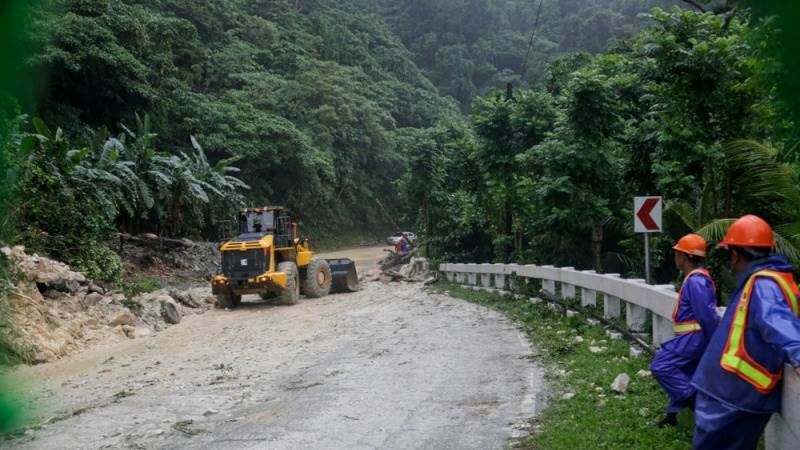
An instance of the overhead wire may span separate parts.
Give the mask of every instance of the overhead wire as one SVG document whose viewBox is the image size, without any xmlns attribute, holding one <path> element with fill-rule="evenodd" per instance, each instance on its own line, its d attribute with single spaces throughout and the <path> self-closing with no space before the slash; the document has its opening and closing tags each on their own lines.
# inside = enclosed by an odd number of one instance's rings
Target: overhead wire
<svg viewBox="0 0 800 450">
<path fill-rule="evenodd" d="M 529 58 L 532 51 L 535 39 L 536 32 L 538 28 L 542 8 L 543 0 L 539 0 L 539 4 L 537 10 L 534 25 L 531 31 L 529 42 L 526 54 L 523 63 L 521 71 L 521 76 L 524 77 L 526 72 Z"/>
</svg>

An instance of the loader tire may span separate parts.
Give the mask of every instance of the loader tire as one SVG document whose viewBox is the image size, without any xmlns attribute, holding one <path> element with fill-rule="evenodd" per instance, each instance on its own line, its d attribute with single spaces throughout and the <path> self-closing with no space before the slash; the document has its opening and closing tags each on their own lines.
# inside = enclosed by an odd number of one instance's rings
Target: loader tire
<svg viewBox="0 0 800 450">
<path fill-rule="evenodd" d="M 216 308 L 221 309 L 231 309 L 239 306 L 241 302 L 241 295 L 236 295 L 232 294 L 218 295 L 216 296 L 217 300 L 215 306 Z"/>
<path fill-rule="evenodd" d="M 274 300 L 278 295 L 276 292 L 272 291 L 266 291 L 268 292 L 263 292 L 259 294 L 260 298 L 265 301 Z"/>
<path fill-rule="evenodd" d="M 299 270 L 294 262 L 282 262 L 278 264 L 277 271 L 287 273 L 287 287 L 277 296 L 278 303 L 284 305 L 293 305 L 297 303 L 300 295 L 299 291 L 300 287 Z"/>
<path fill-rule="evenodd" d="M 306 273 L 303 281 L 302 290 L 306 297 L 311 298 L 317 298 L 325 296 L 330 292 L 332 279 L 330 265 L 324 260 L 315 258 L 311 260 L 306 269 Z"/>
</svg>

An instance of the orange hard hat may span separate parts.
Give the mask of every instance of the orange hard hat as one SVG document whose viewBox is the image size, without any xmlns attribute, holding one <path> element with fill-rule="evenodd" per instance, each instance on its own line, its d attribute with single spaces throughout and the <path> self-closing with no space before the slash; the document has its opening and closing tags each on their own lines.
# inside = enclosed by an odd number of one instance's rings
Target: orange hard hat
<svg viewBox="0 0 800 450">
<path fill-rule="evenodd" d="M 719 243 L 718 247 L 727 248 L 730 246 L 747 247 L 762 247 L 771 248 L 775 246 L 773 231 L 769 224 L 761 218 L 754 215 L 745 215 L 734 222 L 729 228 L 723 240 Z"/>
<path fill-rule="evenodd" d="M 706 257 L 706 242 L 704 238 L 696 234 L 688 234 L 680 239 L 674 247 L 672 247 L 673 249 L 693 256 Z"/>
</svg>

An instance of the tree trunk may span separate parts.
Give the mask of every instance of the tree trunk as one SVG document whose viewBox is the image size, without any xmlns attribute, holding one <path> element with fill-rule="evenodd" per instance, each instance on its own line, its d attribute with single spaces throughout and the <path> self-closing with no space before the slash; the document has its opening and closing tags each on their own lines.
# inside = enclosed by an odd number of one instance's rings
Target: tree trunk
<svg viewBox="0 0 800 450">
<path fill-rule="evenodd" d="M 596 272 L 601 273 L 603 272 L 602 261 L 602 250 L 603 232 L 603 228 L 602 224 L 596 222 L 592 224 L 592 253 L 594 269 Z"/>
<path fill-rule="evenodd" d="M 509 242 L 506 246 L 506 252 L 505 259 L 506 263 L 512 263 L 511 257 L 514 252 L 515 241 L 513 231 L 513 216 L 511 196 L 507 194 L 505 204 L 505 226 L 504 233 Z"/>
</svg>

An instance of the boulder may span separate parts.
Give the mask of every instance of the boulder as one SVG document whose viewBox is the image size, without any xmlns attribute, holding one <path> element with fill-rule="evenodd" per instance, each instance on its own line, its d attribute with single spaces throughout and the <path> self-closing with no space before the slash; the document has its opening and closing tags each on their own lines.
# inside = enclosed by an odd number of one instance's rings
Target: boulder
<svg viewBox="0 0 800 450">
<path fill-rule="evenodd" d="M 128 312 L 123 312 L 115 317 L 114 319 L 109 322 L 109 326 L 129 325 L 135 322 L 135 318 L 132 313 Z"/>
<path fill-rule="evenodd" d="M 128 334 L 128 337 L 135 338 L 144 338 L 152 336 L 152 332 L 149 328 L 143 327 L 138 327 L 131 331 L 133 332 Z"/>
<path fill-rule="evenodd" d="M 125 336 L 131 339 L 135 338 L 134 333 L 136 328 L 130 325 L 121 325 L 121 328 Z"/>
<path fill-rule="evenodd" d="M 188 292 L 181 291 L 175 290 L 170 290 L 169 295 L 176 301 L 188 307 L 193 308 L 199 308 L 201 305 L 201 303 L 196 301 Z"/>
<path fill-rule="evenodd" d="M 84 298 L 83 302 L 86 307 L 93 307 L 97 305 L 104 299 L 103 295 L 97 292 L 91 292 Z"/>
<path fill-rule="evenodd" d="M 91 281 L 88 285 L 88 292 L 91 293 L 105 294 L 105 289 Z"/>
<path fill-rule="evenodd" d="M 26 255 L 24 246 L 16 246 L 12 248 L 6 247 L 0 249 L 0 252 L 15 263 L 18 269 L 24 274 L 26 279 L 30 280 L 38 284 L 66 292 L 77 292 L 80 285 L 86 282 L 85 276 L 81 273 L 72 271 L 67 265 L 54 260 L 36 255 Z"/>
<path fill-rule="evenodd" d="M 163 319 L 168 323 L 172 324 L 176 324 L 180 323 L 181 319 L 180 313 L 174 304 L 169 302 L 164 302 L 161 306 L 162 309 L 161 312 Z"/>
<path fill-rule="evenodd" d="M 621 394 L 626 392 L 628 387 L 631 380 L 629 376 L 625 373 L 620 373 L 614 380 L 610 386 L 612 390 L 616 392 Z"/>
</svg>

